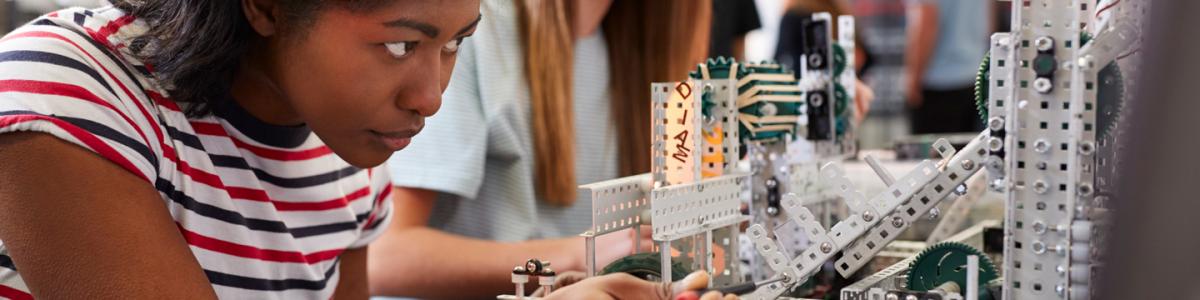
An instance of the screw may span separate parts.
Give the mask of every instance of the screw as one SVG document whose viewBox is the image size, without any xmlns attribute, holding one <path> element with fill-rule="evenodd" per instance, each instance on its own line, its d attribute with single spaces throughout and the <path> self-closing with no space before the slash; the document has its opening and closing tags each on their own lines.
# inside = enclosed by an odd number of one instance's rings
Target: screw
<svg viewBox="0 0 1200 300">
<path fill-rule="evenodd" d="M 1061 275 L 1065 275 L 1066 273 L 1066 269 L 1064 266 L 1060 265 L 1058 265 L 1055 270 L 1058 273 Z"/>
<path fill-rule="evenodd" d="M 1041 180 L 1039 180 L 1034 183 L 1034 189 L 1038 194 L 1042 194 L 1046 193 L 1048 189 L 1048 184 Z"/>
<path fill-rule="evenodd" d="M 813 106 L 817 107 L 822 106 L 824 100 L 822 95 L 818 93 L 814 93 L 809 99 L 812 105 Z"/>
<path fill-rule="evenodd" d="M 1003 166 L 1003 159 L 997 156 L 993 156 L 988 158 L 988 166 L 994 170 L 995 170 L 999 171 Z"/>
<path fill-rule="evenodd" d="M 961 184 L 957 186 L 956 186 L 953 192 L 955 195 L 962 196 L 966 194 L 968 190 L 965 184 Z"/>
<path fill-rule="evenodd" d="M 1032 249 L 1034 253 L 1038 254 L 1042 254 L 1046 251 L 1045 245 L 1043 242 L 1039 241 L 1034 241 L 1032 244 Z"/>
<path fill-rule="evenodd" d="M 1091 184 L 1087 183 L 1080 183 L 1078 186 L 1078 193 L 1082 196 L 1089 196 L 1092 194 L 1093 190 Z"/>
<path fill-rule="evenodd" d="M 778 108 L 773 104 L 769 102 L 766 102 L 760 109 L 760 113 L 764 116 L 773 116 L 777 114 L 778 112 Z"/>
<path fill-rule="evenodd" d="M 1094 143 L 1090 141 L 1084 141 L 1079 143 L 1079 150 L 1080 154 L 1085 155 L 1090 155 L 1094 152 L 1095 148 Z"/>
<path fill-rule="evenodd" d="M 1081 68 L 1085 70 L 1089 70 L 1095 67 L 1095 60 L 1093 56 L 1091 55 L 1087 55 L 1083 57 L 1082 57 L 1077 60 L 1077 65 Z"/>
<path fill-rule="evenodd" d="M 1050 92 L 1053 88 L 1053 84 L 1048 78 L 1039 78 L 1035 79 L 1034 83 L 1034 87 L 1037 92 L 1045 94 Z"/>
<path fill-rule="evenodd" d="M 1043 139 L 1038 139 L 1034 144 L 1034 149 L 1039 153 L 1044 153 L 1048 151 L 1050 147 L 1050 143 Z"/>
<path fill-rule="evenodd" d="M 962 161 L 961 165 L 963 169 L 969 171 L 974 169 L 975 167 L 975 162 L 969 159 L 966 159 Z"/>
<path fill-rule="evenodd" d="M 1055 289 L 1056 293 L 1060 296 L 1065 296 L 1065 288 L 1063 285 L 1059 284 L 1060 285 L 1056 285 Z"/>
<path fill-rule="evenodd" d="M 913 295 L 907 295 L 905 298 L 905 300 L 919 300 L 917 296 Z"/>
<path fill-rule="evenodd" d="M 1003 179 L 995 179 L 990 182 L 989 185 L 992 190 L 998 192 L 1003 192 L 1004 190 L 1004 183 Z"/>
<path fill-rule="evenodd" d="M 809 63 L 812 67 L 821 68 L 824 62 L 823 59 L 823 55 L 815 54 L 813 55 L 809 55 L 808 60 L 809 58 Z"/>
<path fill-rule="evenodd" d="M 938 218 L 940 214 L 940 209 L 939 209 L 935 207 L 935 208 L 930 209 L 929 214 L 928 212 L 928 217 L 930 220 L 934 220 Z"/>
<path fill-rule="evenodd" d="M 820 245 L 820 250 L 824 253 L 828 253 L 832 251 L 832 246 L 830 243 L 826 242 Z"/>
<path fill-rule="evenodd" d="M 873 215 L 870 211 L 867 211 L 862 214 L 862 218 L 865 219 L 863 220 L 869 222 L 873 220 L 874 216 Z"/>
<path fill-rule="evenodd" d="M 891 222 L 894 227 L 899 228 L 903 226 L 904 224 L 904 220 L 898 216 L 893 217 L 893 218 Z"/>
<path fill-rule="evenodd" d="M 1004 119 L 1000 117 L 993 117 L 988 120 L 988 125 L 990 129 L 995 131 L 1002 130 L 1004 125 Z"/>
<path fill-rule="evenodd" d="M 999 151 L 1003 148 L 1003 140 L 1002 140 L 998 137 L 991 137 L 988 141 L 988 146 L 990 150 L 994 152 Z"/>
<path fill-rule="evenodd" d="M 779 210 L 776 207 L 770 206 L 768 207 L 767 207 L 766 211 L 768 214 L 769 215 L 774 216 L 779 214 Z"/>
<path fill-rule="evenodd" d="M 1051 50 L 1054 46 L 1054 40 L 1047 36 L 1043 36 L 1035 39 L 1035 46 L 1038 51 L 1047 51 Z"/>
<path fill-rule="evenodd" d="M 892 293 L 890 293 L 885 296 L 886 300 L 899 300 L 899 298 L 896 294 Z"/>
<path fill-rule="evenodd" d="M 1045 223 L 1039 220 L 1040 221 L 1035 221 L 1032 226 L 1035 233 L 1040 234 L 1046 233 L 1045 232 L 1047 228 L 1047 227 Z"/>
</svg>

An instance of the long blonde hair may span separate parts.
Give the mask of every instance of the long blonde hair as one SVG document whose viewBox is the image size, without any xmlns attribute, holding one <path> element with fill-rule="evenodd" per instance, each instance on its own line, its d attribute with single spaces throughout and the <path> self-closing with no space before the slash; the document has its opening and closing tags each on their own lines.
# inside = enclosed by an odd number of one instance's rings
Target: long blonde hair
<svg viewBox="0 0 1200 300">
<path fill-rule="evenodd" d="M 688 71 L 706 55 L 711 5 L 710 1 L 678 0 L 614 0 L 601 25 L 608 45 L 612 117 L 617 126 L 618 138 L 619 169 L 622 176 L 647 172 L 650 166 L 650 104 L 649 83 L 654 82 L 684 80 Z M 524 63 L 531 101 L 531 126 L 534 139 L 536 190 L 541 198 L 554 206 L 571 206 L 576 198 L 576 191 L 572 79 L 574 56 L 573 50 L 574 38 L 571 24 L 572 0 L 516 0 L 524 48 Z"/>
</svg>

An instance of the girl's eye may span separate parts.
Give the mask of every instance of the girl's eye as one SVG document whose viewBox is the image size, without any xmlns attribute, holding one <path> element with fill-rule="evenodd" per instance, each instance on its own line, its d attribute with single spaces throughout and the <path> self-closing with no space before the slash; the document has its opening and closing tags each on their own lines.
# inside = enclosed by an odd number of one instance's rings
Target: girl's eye
<svg viewBox="0 0 1200 300">
<path fill-rule="evenodd" d="M 402 58 L 406 57 L 412 53 L 413 49 L 415 49 L 417 42 L 397 42 L 395 43 L 386 43 L 385 46 L 391 55 L 396 58 Z"/>
<path fill-rule="evenodd" d="M 443 46 L 443 51 L 449 53 L 456 53 L 459 49 L 465 38 L 466 37 L 463 37 L 452 40 Z"/>
</svg>

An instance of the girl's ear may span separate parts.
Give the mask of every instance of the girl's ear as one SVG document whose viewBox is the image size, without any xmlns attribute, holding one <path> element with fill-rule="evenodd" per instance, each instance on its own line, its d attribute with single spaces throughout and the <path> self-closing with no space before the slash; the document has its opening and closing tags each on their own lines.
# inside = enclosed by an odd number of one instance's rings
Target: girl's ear
<svg viewBox="0 0 1200 300">
<path fill-rule="evenodd" d="M 279 6 L 275 0 L 241 0 L 245 16 L 248 22 L 251 26 L 260 36 L 267 37 L 276 34 L 280 19 L 281 13 Z"/>
</svg>

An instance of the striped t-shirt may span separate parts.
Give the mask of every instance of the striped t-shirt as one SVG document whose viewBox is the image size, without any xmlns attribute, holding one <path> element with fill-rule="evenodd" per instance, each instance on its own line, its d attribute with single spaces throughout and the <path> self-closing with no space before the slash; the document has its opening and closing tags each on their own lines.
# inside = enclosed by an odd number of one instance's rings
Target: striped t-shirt
<svg viewBox="0 0 1200 300">
<path fill-rule="evenodd" d="M 330 299 L 338 282 L 338 257 L 344 250 L 364 247 L 386 229 L 392 207 L 387 198 L 391 189 L 388 173 L 381 169 L 358 169 L 335 155 L 305 126 L 286 127 L 263 124 L 234 104 L 219 107 L 208 117 L 188 118 L 154 78 L 153 68 L 132 57 L 129 42 L 147 29 L 144 23 L 112 7 L 93 10 L 77 8 L 50 13 L 0 39 L 0 134 L 23 131 L 46 133 L 93 152 L 155 187 L 218 296 L 226 298 Z M 19 274 L 20 261 L 15 264 L 0 241 L 0 298 L 26 299 L 31 297 Z"/>
</svg>

